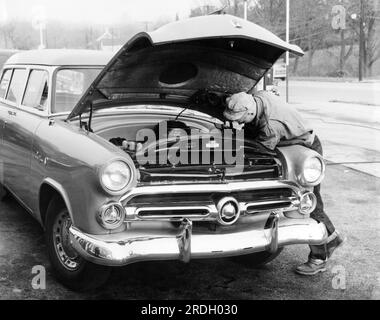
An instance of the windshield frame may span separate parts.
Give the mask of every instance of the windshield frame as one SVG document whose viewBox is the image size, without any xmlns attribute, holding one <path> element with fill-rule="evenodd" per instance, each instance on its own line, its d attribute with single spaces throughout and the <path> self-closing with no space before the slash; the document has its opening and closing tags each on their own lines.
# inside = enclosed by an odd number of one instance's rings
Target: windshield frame
<svg viewBox="0 0 380 320">
<path fill-rule="evenodd" d="M 74 65 L 76 66 L 70 65 L 66 65 L 68 66 L 60 66 L 55 68 L 53 72 L 51 84 L 51 102 L 49 110 L 49 116 L 69 115 L 72 111 L 58 112 L 53 112 L 54 107 L 56 99 L 56 93 L 57 75 L 59 71 L 69 69 L 99 69 L 99 74 L 105 66 L 106 65 Z M 86 93 L 87 89 L 86 87 L 81 97 Z M 76 104 L 72 107 L 74 108 Z"/>
</svg>

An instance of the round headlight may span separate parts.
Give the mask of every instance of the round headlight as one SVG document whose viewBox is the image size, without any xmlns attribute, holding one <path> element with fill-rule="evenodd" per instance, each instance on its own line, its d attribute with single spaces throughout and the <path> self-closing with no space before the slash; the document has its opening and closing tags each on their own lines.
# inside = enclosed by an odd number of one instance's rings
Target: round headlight
<svg viewBox="0 0 380 320">
<path fill-rule="evenodd" d="M 307 184 L 312 184 L 316 183 L 320 181 L 324 173 L 324 167 L 321 159 L 317 157 L 313 157 L 308 159 L 307 159 L 304 164 L 303 171 L 303 182 Z"/>
<path fill-rule="evenodd" d="M 129 166 L 123 161 L 119 160 L 112 162 L 107 165 L 102 169 L 100 178 L 102 186 L 109 192 L 116 193 L 121 191 L 128 186 L 130 182 L 132 174 Z"/>
</svg>

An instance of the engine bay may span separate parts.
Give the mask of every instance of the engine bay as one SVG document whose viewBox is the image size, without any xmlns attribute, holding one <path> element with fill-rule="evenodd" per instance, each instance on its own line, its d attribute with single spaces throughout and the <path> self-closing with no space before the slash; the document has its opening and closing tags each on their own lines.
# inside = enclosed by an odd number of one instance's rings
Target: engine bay
<svg viewBox="0 0 380 320">
<path fill-rule="evenodd" d="M 237 130 L 221 126 L 214 131 L 221 135 L 205 133 L 198 129 L 191 127 L 183 121 L 173 120 L 164 120 L 154 126 L 152 132 L 156 140 L 152 142 L 145 140 L 130 140 L 123 137 L 115 137 L 108 140 L 113 144 L 130 155 L 140 173 L 141 182 L 157 183 L 168 182 L 202 181 L 207 182 L 218 180 L 277 179 L 282 175 L 282 166 L 276 152 L 268 149 L 254 141 L 247 139 Z M 150 161 L 140 161 L 148 159 L 150 154 Z M 235 161 L 231 161 L 231 156 Z"/>
<path fill-rule="evenodd" d="M 282 174 L 282 166 L 276 151 L 271 150 L 254 140 L 252 133 L 235 126 L 231 122 L 213 121 L 209 119 L 220 119 L 222 110 L 224 110 L 226 95 L 215 94 L 207 90 L 200 90 L 191 97 L 190 103 L 183 108 L 175 108 L 171 116 L 164 116 L 164 109 L 157 109 L 157 113 L 145 117 L 150 118 L 148 122 L 139 118 L 120 129 L 111 128 L 105 137 L 108 141 L 128 154 L 133 160 L 137 169 L 139 170 L 142 181 L 156 182 L 169 181 L 185 181 L 194 180 L 207 182 L 211 181 L 231 179 L 235 180 L 260 179 L 278 179 Z M 207 115 L 212 117 L 207 120 L 201 114 L 188 116 L 186 112 L 190 110 L 207 110 Z M 215 116 L 209 112 L 214 109 Z"/>
</svg>

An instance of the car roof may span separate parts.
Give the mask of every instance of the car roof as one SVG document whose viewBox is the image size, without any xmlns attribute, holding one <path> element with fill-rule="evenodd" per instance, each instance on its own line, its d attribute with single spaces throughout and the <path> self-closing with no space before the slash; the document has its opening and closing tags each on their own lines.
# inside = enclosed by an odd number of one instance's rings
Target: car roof
<svg viewBox="0 0 380 320">
<path fill-rule="evenodd" d="M 86 50 L 68 49 L 46 49 L 42 50 L 31 50 L 17 53 L 10 57 L 4 65 L 15 65 L 19 64 L 57 66 L 104 66 L 110 61 L 114 53 L 107 51 Z"/>
</svg>

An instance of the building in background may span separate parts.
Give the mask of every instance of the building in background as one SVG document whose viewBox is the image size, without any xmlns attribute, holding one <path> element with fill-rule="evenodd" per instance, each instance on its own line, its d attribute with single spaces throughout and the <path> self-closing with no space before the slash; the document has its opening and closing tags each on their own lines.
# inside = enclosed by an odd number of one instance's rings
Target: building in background
<svg viewBox="0 0 380 320">
<path fill-rule="evenodd" d="M 110 51 L 115 52 L 121 49 L 122 45 L 120 37 L 115 37 L 115 35 L 113 31 L 108 28 L 106 28 L 105 32 L 99 37 L 95 40 L 98 44 L 98 48 L 99 50 Z"/>
</svg>

